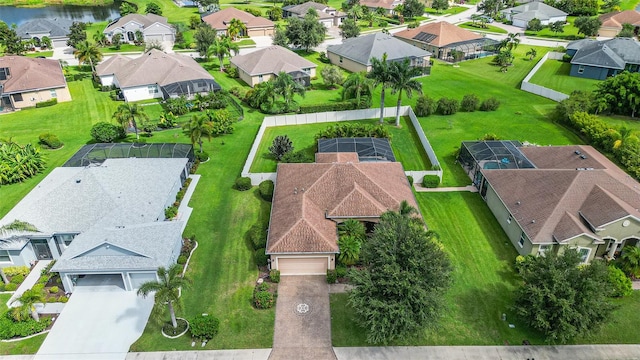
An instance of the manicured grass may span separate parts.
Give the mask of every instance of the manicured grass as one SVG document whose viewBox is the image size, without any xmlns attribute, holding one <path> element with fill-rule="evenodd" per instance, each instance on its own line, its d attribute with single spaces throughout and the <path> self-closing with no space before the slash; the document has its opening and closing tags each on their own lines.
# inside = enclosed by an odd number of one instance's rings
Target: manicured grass
<svg viewBox="0 0 640 360">
<path fill-rule="evenodd" d="M 638 4 L 638 0 L 622 0 L 620 4 L 621 11 L 622 10 L 632 10 L 636 8 Z"/>
<path fill-rule="evenodd" d="M 465 23 L 459 24 L 458 26 L 462 28 L 467 29 L 474 31 L 487 32 L 503 34 L 507 34 L 508 32 L 507 31 L 503 29 L 489 24 L 485 24 L 485 27 L 483 27 L 479 24 L 475 24 L 472 22 L 467 22 Z"/>
<path fill-rule="evenodd" d="M 542 344 L 543 340 L 539 334 L 529 330 L 515 319 L 510 309 L 513 299 L 513 292 L 518 282 L 513 266 L 517 253 L 486 205 L 477 193 L 417 193 L 416 197 L 419 203 L 421 211 L 429 228 L 440 234 L 440 240 L 449 254 L 454 269 L 452 286 L 446 297 L 447 308 L 443 310 L 440 326 L 434 329 L 426 330 L 415 336 L 396 341 L 391 345 L 503 345 L 507 340 L 510 344 L 519 345 L 525 339 L 535 344 Z M 354 312 L 346 301 L 347 295 L 331 295 L 332 323 L 332 337 L 334 346 L 365 346 L 365 331 L 356 325 Z M 508 321 L 502 321 L 501 316 L 505 312 Z M 514 329 L 508 328 L 510 323 L 516 324 Z"/>
<path fill-rule="evenodd" d="M 100 51 L 104 54 L 122 53 L 131 52 L 138 52 L 136 53 L 144 52 L 145 48 L 144 46 L 139 46 L 131 44 L 122 44 L 119 50 L 114 47 L 112 47 L 100 48 Z"/>
<path fill-rule="evenodd" d="M 16 342 L 0 342 L 0 355 L 11 355 L 28 354 L 32 354 L 36 353 L 39 348 L 47 335 L 41 335 L 36 337 Z M 0 314 L 4 314 L 7 309 L 6 303 L 10 298 L 12 294 L 0 294 Z"/>
<path fill-rule="evenodd" d="M 453 15 L 458 14 L 467 10 L 469 8 L 458 6 L 453 6 L 443 11 L 438 11 L 432 8 L 427 8 L 425 9 L 425 13 L 432 15 L 438 16 L 447 15 Z"/>
<path fill-rule="evenodd" d="M 50 51 L 43 51 L 28 53 L 24 55 L 27 57 L 32 57 L 30 58 L 41 57 L 51 57 L 53 56 L 53 52 L 52 50 Z"/>
<path fill-rule="evenodd" d="M 546 38 L 552 38 L 568 40 L 574 40 L 584 38 L 584 34 L 578 34 L 578 29 L 572 24 L 577 17 L 571 16 L 567 16 L 567 23 L 564 27 L 564 32 L 560 33 L 555 33 L 546 27 L 541 30 L 537 32 L 533 31 L 525 31 L 525 35 L 530 36 L 534 36 Z"/>
<path fill-rule="evenodd" d="M 277 162 L 273 159 L 268 150 L 276 136 L 281 135 L 287 135 L 292 140 L 294 147 L 294 151 L 304 150 L 305 154 L 311 159 L 314 159 L 314 155 L 317 149 L 317 143 L 315 139 L 315 135 L 322 130 L 337 123 L 320 123 L 316 124 L 293 126 L 280 126 L 267 128 L 258 149 L 256 157 L 251 167 L 251 172 L 276 172 Z M 431 165 L 425 152 L 420 147 L 418 138 L 408 118 L 401 117 L 401 127 L 397 128 L 393 125 L 395 120 L 391 118 L 386 119 L 385 123 L 389 130 L 392 136 L 392 146 L 396 160 L 402 163 L 405 170 L 429 170 Z M 373 119 L 353 121 L 349 123 L 359 123 L 376 124 L 379 120 Z"/>
<path fill-rule="evenodd" d="M 249 38 L 245 39 L 242 39 L 238 41 L 234 42 L 239 46 L 243 46 L 246 47 L 250 46 L 254 46 L 256 45 L 255 41 Z"/>
<path fill-rule="evenodd" d="M 577 77 L 569 76 L 571 65 L 572 64 L 558 60 L 547 60 L 531 79 L 530 82 L 558 91 L 569 94 L 576 90 L 590 91 L 596 89 L 597 84 L 602 82 L 598 80 L 581 78 Z"/>
</svg>

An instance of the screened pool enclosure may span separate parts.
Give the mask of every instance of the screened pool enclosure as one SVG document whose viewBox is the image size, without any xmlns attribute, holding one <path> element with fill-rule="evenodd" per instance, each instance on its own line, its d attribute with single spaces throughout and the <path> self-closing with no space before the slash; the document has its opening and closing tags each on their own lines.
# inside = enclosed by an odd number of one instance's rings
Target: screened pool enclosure
<svg viewBox="0 0 640 360">
<path fill-rule="evenodd" d="M 155 143 L 151 144 L 143 143 L 97 143 L 84 146 L 69 159 L 62 167 L 81 167 L 94 164 L 101 165 L 106 159 L 119 158 L 189 158 L 189 169 L 195 160 L 194 150 L 192 144 L 174 143 Z"/>
<path fill-rule="evenodd" d="M 517 141 L 468 141 L 461 144 L 460 152 L 457 159 L 477 187 L 481 179 L 481 174 L 480 170 L 505 169 L 520 169 L 535 168 L 535 166 L 519 149 L 523 145 Z"/>
<path fill-rule="evenodd" d="M 359 161 L 363 162 L 378 161 L 387 161 L 394 162 L 396 161 L 388 139 L 380 138 L 335 138 L 331 139 L 322 139 L 318 140 L 318 153 L 354 152 L 358 154 Z"/>
</svg>

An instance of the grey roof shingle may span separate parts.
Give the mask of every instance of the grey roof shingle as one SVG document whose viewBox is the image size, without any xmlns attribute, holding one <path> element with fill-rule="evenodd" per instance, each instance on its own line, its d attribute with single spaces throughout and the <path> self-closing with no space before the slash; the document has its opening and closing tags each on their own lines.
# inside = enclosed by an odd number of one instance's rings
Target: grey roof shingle
<svg viewBox="0 0 640 360">
<path fill-rule="evenodd" d="M 130 22 L 135 22 L 141 24 L 144 29 L 155 23 L 159 23 L 164 25 L 169 26 L 167 18 L 158 15 L 152 14 L 129 14 L 112 22 L 105 28 L 104 33 L 108 33 L 116 29 L 120 28 L 124 26 Z"/>
<path fill-rule="evenodd" d="M 431 53 L 397 39 L 388 34 L 380 33 L 376 33 L 345 40 L 342 44 L 336 45 L 328 45 L 327 51 L 354 61 L 361 64 L 369 66 L 372 58 L 376 58 L 381 59 L 386 52 L 388 61 L 395 61 L 413 57 L 423 58 L 431 55 Z"/>
<path fill-rule="evenodd" d="M 248 74 L 254 76 L 264 74 L 278 74 L 281 70 L 289 73 L 295 71 L 301 71 L 305 68 L 315 68 L 318 66 L 293 52 L 285 48 L 274 45 L 248 54 L 235 56 L 231 58 L 230 62 Z"/>
<path fill-rule="evenodd" d="M 571 44 L 573 47 L 578 49 L 571 61 L 572 64 L 584 65 L 609 68 L 618 69 L 624 69 L 627 63 L 640 64 L 640 43 L 633 39 L 625 38 L 615 38 L 609 40 Z"/>
<path fill-rule="evenodd" d="M 508 13 L 512 14 L 512 18 L 527 21 L 529 21 L 536 18 L 542 21 L 551 19 L 549 18 L 566 16 L 569 15 L 565 12 L 548 5 L 542 2 L 534 1 L 522 5 L 502 10 L 503 13 Z"/>
<path fill-rule="evenodd" d="M 69 34 L 70 30 L 69 30 L 73 22 L 72 20 L 60 18 L 56 18 L 54 19 L 35 19 L 25 22 L 16 29 L 16 33 L 22 38 L 31 38 L 31 35 L 47 33 L 49 38 L 65 37 Z"/>
</svg>

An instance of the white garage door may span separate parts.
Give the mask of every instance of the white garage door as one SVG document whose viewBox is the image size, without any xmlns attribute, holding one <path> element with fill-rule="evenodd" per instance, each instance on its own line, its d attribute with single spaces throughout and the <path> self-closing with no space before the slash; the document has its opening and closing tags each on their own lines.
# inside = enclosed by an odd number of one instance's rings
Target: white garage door
<svg viewBox="0 0 640 360">
<path fill-rule="evenodd" d="M 281 275 L 326 275 L 328 263 L 328 257 L 302 257 L 298 258 L 278 258 L 278 270 L 280 270 Z"/>
<path fill-rule="evenodd" d="M 156 34 L 154 35 L 146 35 L 145 37 L 145 41 L 149 42 L 150 41 L 163 41 L 163 35 L 161 34 Z"/>
<path fill-rule="evenodd" d="M 140 286 L 142 284 L 149 281 L 153 281 L 157 280 L 156 275 L 155 273 L 129 273 L 129 274 L 131 281 L 132 289 L 138 289 Z"/>
</svg>

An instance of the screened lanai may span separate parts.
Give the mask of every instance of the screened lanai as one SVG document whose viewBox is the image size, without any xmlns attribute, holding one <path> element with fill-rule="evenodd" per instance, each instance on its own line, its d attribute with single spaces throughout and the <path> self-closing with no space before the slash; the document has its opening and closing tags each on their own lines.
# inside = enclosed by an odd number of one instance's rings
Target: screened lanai
<svg viewBox="0 0 640 360">
<path fill-rule="evenodd" d="M 498 41 L 487 38 L 482 38 L 480 39 L 475 39 L 457 42 L 449 44 L 444 47 L 440 48 L 439 58 L 446 61 L 459 61 L 485 57 L 487 56 L 494 55 L 497 51 Z M 456 52 L 461 53 L 462 57 L 460 58 L 456 58 Z"/>
<path fill-rule="evenodd" d="M 318 140 L 318 153 L 354 152 L 358 154 L 359 161 L 363 162 L 368 161 L 385 161 L 396 162 L 395 157 L 388 139 L 380 138 L 335 138 L 331 139 L 322 139 Z"/>
<path fill-rule="evenodd" d="M 469 141 L 462 142 L 460 152 L 457 160 L 476 184 L 479 179 L 480 170 L 507 169 L 520 169 L 535 168 L 535 166 L 519 149 L 523 145 L 517 141 Z"/>
<path fill-rule="evenodd" d="M 102 164 L 106 159 L 117 158 L 189 158 L 189 169 L 195 158 L 193 147 L 191 144 L 172 143 L 155 143 L 151 144 L 141 143 L 97 143 L 84 146 L 69 159 L 62 167 L 81 167 L 93 164 Z"/>
<path fill-rule="evenodd" d="M 184 95 L 187 99 L 190 99 L 198 93 L 207 93 L 220 90 L 221 86 L 212 79 L 199 79 L 195 80 L 188 80 L 162 85 L 160 87 L 165 99 L 172 98 L 176 98 Z"/>
</svg>

